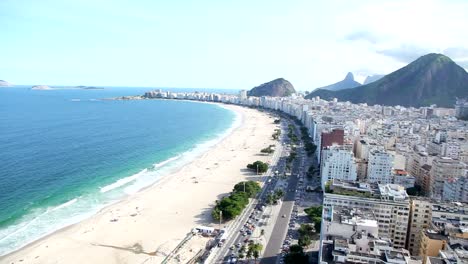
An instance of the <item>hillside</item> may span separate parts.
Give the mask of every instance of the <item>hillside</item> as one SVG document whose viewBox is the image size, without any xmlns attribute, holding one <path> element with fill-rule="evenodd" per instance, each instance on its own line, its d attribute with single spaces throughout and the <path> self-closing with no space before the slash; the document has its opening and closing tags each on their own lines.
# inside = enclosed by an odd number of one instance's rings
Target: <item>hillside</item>
<svg viewBox="0 0 468 264">
<path fill-rule="evenodd" d="M 253 88 L 249 91 L 248 92 L 248 96 L 255 96 L 259 97 L 262 96 L 283 97 L 288 96 L 296 92 L 292 84 L 288 81 L 282 78 L 279 78 L 261 85 Z"/>
<path fill-rule="evenodd" d="M 364 82 L 363 81 L 363 85 L 365 85 L 376 81 L 380 79 L 386 75 L 370 75 L 372 76 L 367 76 Z"/>
<path fill-rule="evenodd" d="M 366 103 L 372 105 L 376 104 L 387 105 L 396 105 L 420 107 L 434 104 L 445 107 L 453 107 L 456 97 L 464 98 L 468 97 L 468 73 L 454 62 L 448 57 L 441 54 L 433 54 L 433 53 L 421 57 L 404 67 L 372 83 L 354 88 L 339 91 L 317 90 L 311 93 L 309 97 L 318 96 L 324 99 L 329 100 L 335 97 L 342 101 L 350 101 L 354 103 Z"/>
<path fill-rule="evenodd" d="M 354 76 L 350 71 L 343 80 L 333 84 L 315 89 L 315 90 L 322 89 L 333 91 L 337 91 L 350 88 L 353 88 L 361 85 L 360 83 L 354 80 Z"/>
</svg>

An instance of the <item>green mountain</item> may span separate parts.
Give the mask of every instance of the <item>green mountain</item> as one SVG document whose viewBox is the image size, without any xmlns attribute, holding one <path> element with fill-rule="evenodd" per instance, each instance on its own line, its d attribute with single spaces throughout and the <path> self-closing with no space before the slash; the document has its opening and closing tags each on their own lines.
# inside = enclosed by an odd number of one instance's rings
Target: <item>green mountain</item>
<svg viewBox="0 0 468 264">
<path fill-rule="evenodd" d="M 262 96 L 283 97 L 288 96 L 296 92 L 292 84 L 288 81 L 282 78 L 279 78 L 272 81 L 263 84 L 253 88 L 249 91 L 248 92 L 248 96 L 254 96 L 258 97 Z"/>
<path fill-rule="evenodd" d="M 337 98 L 341 101 L 350 101 L 354 103 L 366 103 L 372 105 L 376 104 L 385 105 L 396 105 L 420 107 L 434 104 L 445 107 L 453 107 L 456 97 L 464 98 L 468 98 L 468 74 L 463 68 L 459 66 L 448 57 L 441 54 L 435 54 L 433 53 L 422 56 L 408 65 L 372 83 L 354 88 L 337 91 L 317 90 L 311 93 L 309 97 L 319 96 L 323 99 L 329 100 L 333 98 Z"/>
<path fill-rule="evenodd" d="M 354 75 L 350 72 L 346 75 L 345 79 L 339 82 L 326 86 L 318 88 L 315 89 L 323 89 L 332 91 L 336 91 L 351 88 L 353 88 L 361 85 L 361 83 L 355 81 L 354 79 Z"/>
</svg>

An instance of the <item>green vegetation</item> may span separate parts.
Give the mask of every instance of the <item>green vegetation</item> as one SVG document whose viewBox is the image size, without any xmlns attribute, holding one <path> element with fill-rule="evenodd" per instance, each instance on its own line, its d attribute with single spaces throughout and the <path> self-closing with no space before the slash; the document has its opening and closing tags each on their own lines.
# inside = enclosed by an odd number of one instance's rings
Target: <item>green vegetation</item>
<svg viewBox="0 0 468 264">
<path fill-rule="evenodd" d="M 286 163 L 290 163 L 297 157 L 297 153 L 295 152 L 291 152 L 289 156 L 288 156 L 286 160 L 288 162 Z"/>
<path fill-rule="evenodd" d="M 254 257 L 256 261 L 259 258 L 261 250 L 263 249 L 263 245 L 259 243 L 257 243 L 249 242 L 247 253 L 247 257 L 249 258 Z"/>
<path fill-rule="evenodd" d="M 268 164 L 261 161 L 255 161 L 254 163 L 250 164 L 247 165 L 247 168 L 255 171 L 259 173 L 263 173 L 267 171 L 268 169 Z"/>
<path fill-rule="evenodd" d="M 249 96 L 255 96 L 259 97 L 263 96 L 282 97 L 288 96 L 296 92 L 294 88 L 290 82 L 282 78 L 279 78 L 260 85 L 251 89 L 248 93 Z"/>
<path fill-rule="evenodd" d="M 274 153 L 274 149 L 275 145 L 269 145 L 268 147 L 261 150 L 261 153 L 265 153 L 269 154 Z"/>
<path fill-rule="evenodd" d="M 415 185 L 414 187 L 408 188 L 406 190 L 407 194 L 411 196 L 424 196 L 424 191 L 423 191 L 421 186 L 419 185 Z"/>
<path fill-rule="evenodd" d="M 259 191 L 260 193 L 261 188 L 257 182 L 253 181 L 243 181 L 245 182 L 240 182 L 235 185 L 234 188 L 233 192 L 243 192 L 245 191 L 247 193 L 248 197 L 253 198 Z"/>
<path fill-rule="evenodd" d="M 362 192 L 354 190 L 347 190 L 339 188 L 337 188 L 331 189 L 329 183 L 327 183 L 325 187 L 325 192 L 328 193 L 332 193 L 340 195 L 351 196 L 361 197 L 366 198 L 371 198 L 372 196 L 372 194 L 368 192 Z"/>
<path fill-rule="evenodd" d="M 302 247 L 299 245 L 291 245 L 289 253 L 285 256 L 285 264 L 307 264 L 308 262 L 308 258 L 305 254 Z"/>
<path fill-rule="evenodd" d="M 305 126 L 301 125 L 302 140 L 303 140 L 306 152 L 309 157 L 313 155 L 315 152 L 317 148 L 317 147 L 312 141 L 312 140 L 309 135 L 308 132 L 307 128 Z"/>
<path fill-rule="evenodd" d="M 278 189 L 273 193 L 268 195 L 266 199 L 268 204 L 276 204 L 278 200 L 282 198 L 284 195 L 284 191 L 282 189 Z"/>
<path fill-rule="evenodd" d="M 223 198 L 219 201 L 216 201 L 216 204 L 212 212 L 212 216 L 215 220 L 219 220 L 222 212 L 222 219 L 227 220 L 233 219 L 240 214 L 243 210 L 247 206 L 249 197 L 252 197 L 260 191 L 260 187 L 257 182 L 249 181 L 245 183 L 245 193 L 244 190 L 244 182 L 239 183 L 235 185 L 233 192 L 228 196 Z"/>
<path fill-rule="evenodd" d="M 281 130 L 280 129 L 276 129 L 273 131 L 275 131 L 273 135 L 272 134 L 272 138 L 275 140 L 278 140 L 281 134 Z"/>
<path fill-rule="evenodd" d="M 308 216 L 314 225 L 315 231 L 316 233 L 320 233 L 321 228 L 322 214 L 322 206 L 314 206 L 316 207 L 312 207 L 304 209 L 304 211 Z"/>
<path fill-rule="evenodd" d="M 294 130 L 294 125 L 290 124 L 288 126 L 288 136 L 291 141 L 293 144 L 297 144 L 298 142 L 298 138 Z"/>
<path fill-rule="evenodd" d="M 316 168 L 314 165 L 311 165 L 308 170 L 306 174 L 307 177 L 310 178 L 314 178 L 312 177 L 320 171 L 317 169 Z"/>
<path fill-rule="evenodd" d="M 303 247 L 306 247 L 310 245 L 312 240 L 312 236 L 314 235 L 315 231 L 311 224 L 302 224 L 301 225 L 298 231 L 299 233 L 299 239 L 298 244 Z"/>
</svg>

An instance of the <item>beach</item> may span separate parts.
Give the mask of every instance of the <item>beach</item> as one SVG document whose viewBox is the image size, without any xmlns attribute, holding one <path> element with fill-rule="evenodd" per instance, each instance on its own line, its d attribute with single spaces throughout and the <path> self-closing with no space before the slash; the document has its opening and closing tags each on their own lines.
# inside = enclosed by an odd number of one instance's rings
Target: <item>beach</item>
<svg viewBox="0 0 468 264">
<path fill-rule="evenodd" d="M 257 110 L 230 105 L 223 106 L 235 112 L 240 116 L 240 125 L 217 144 L 175 172 L 165 176 L 152 186 L 130 196 L 115 204 L 108 206 L 95 215 L 81 222 L 58 231 L 19 250 L 0 258 L 0 263 L 160 263 L 194 227 L 202 225 L 218 227 L 212 220 L 211 212 L 216 200 L 228 194 L 236 183 L 243 180 L 259 180 L 258 176 L 246 169 L 246 165 L 256 160 L 268 161 L 272 157 L 260 154 L 260 150 L 275 142 L 271 137 L 276 127 L 270 115 Z"/>
</svg>

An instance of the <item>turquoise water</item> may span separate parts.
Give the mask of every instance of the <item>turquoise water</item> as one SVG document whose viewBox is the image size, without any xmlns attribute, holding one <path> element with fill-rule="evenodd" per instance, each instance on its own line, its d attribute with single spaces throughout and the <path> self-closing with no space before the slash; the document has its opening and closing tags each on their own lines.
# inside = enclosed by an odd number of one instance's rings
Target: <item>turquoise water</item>
<svg viewBox="0 0 468 264">
<path fill-rule="evenodd" d="M 237 119 L 234 113 L 216 105 L 192 102 L 164 100 L 114 101 L 98 99 L 117 96 L 142 94 L 148 88 L 111 88 L 103 90 L 62 90 L 40 91 L 18 88 L 0 88 L 0 256 L 58 229 L 86 218 L 104 207 L 155 182 L 160 177 L 188 162 L 227 133 Z"/>
</svg>

